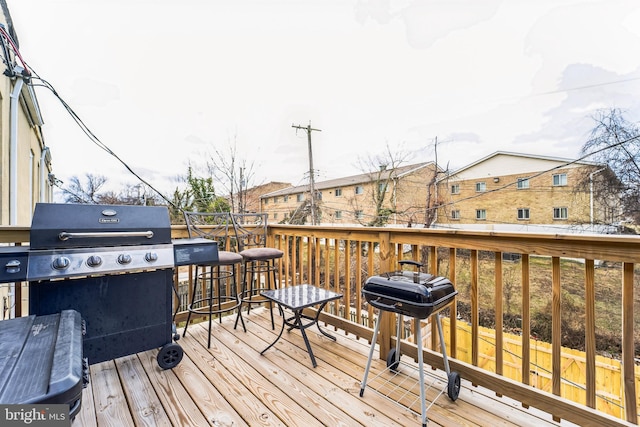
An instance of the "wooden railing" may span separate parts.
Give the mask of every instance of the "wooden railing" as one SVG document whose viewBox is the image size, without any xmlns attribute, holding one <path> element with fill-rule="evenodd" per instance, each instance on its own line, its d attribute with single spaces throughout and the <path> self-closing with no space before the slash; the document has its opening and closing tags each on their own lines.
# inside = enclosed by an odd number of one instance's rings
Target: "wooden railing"
<svg viewBox="0 0 640 427">
<path fill-rule="evenodd" d="M 374 314 L 361 298 L 362 285 L 368 276 L 397 269 L 398 259 L 413 259 L 424 263 L 429 273 L 448 277 L 470 303 L 471 347 L 471 364 L 456 360 L 456 332 L 457 313 L 455 305 L 450 311 L 450 331 L 448 351 L 453 358 L 451 368 L 471 382 L 552 414 L 555 419 L 563 418 L 581 425 L 628 425 L 623 421 L 610 417 L 596 410 L 596 310 L 598 285 L 595 280 L 597 267 L 603 260 L 620 266 L 619 285 L 623 291 L 620 305 L 621 329 L 624 409 L 623 418 L 632 424 L 638 424 L 637 397 L 634 352 L 634 296 L 640 294 L 634 284 L 636 280 L 635 266 L 640 263 L 640 238 L 629 236 L 598 236 L 381 228 L 297 226 L 274 225 L 270 227 L 271 244 L 285 251 L 281 275 L 284 284 L 290 285 L 309 282 L 330 288 L 338 288 L 345 296 L 332 313 L 322 313 L 324 321 L 357 336 L 371 339 Z M 531 386 L 532 361 L 530 360 L 532 259 L 546 258 L 550 266 L 547 278 L 550 284 L 552 366 L 551 373 L 551 394 Z M 518 382 L 503 376 L 503 318 L 504 254 L 517 254 L 520 271 L 521 298 L 518 302 L 522 328 L 522 377 Z M 585 406 L 561 397 L 561 344 L 562 338 L 561 321 L 563 316 L 584 316 L 586 363 Z M 487 290 L 494 294 L 491 298 L 495 315 L 495 363 L 491 370 L 479 368 L 480 301 L 487 301 Z M 562 263 L 570 259 L 581 266 L 584 284 L 584 313 L 562 313 L 561 304 L 565 294 Z M 381 358 L 395 345 L 395 316 L 384 312 L 379 342 Z M 430 349 L 424 350 L 425 361 L 435 367 L 444 368 L 443 360 L 437 345 L 437 333 L 431 333 Z M 417 359 L 417 346 L 404 338 L 401 344 L 401 352 Z M 491 263 L 490 268 L 480 268 L 481 263 Z M 367 324 L 357 321 L 364 318 L 369 319 Z"/>
<path fill-rule="evenodd" d="M 455 284 L 462 297 L 470 301 L 470 317 L 471 339 L 471 363 L 456 360 L 456 322 L 460 321 L 455 304 L 449 310 L 450 333 L 447 338 L 451 369 L 457 371 L 463 379 L 549 413 L 556 419 L 565 419 L 580 425 L 638 425 L 637 397 L 634 354 L 634 296 L 638 295 L 636 265 L 640 265 L 640 238 L 628 236 L 597 236 L 378 228 L 272 225 L 270 229 L 270 245 L 281 249 L 286 253 L 280 265 L 280 278 L 283 286 L 309 282 L 341 291 L 345 297 L 322 313 L 321 319 L 337 329 L 371 340 L 375 313 L 361 297 L 362 284 L 368 276 L 397 269 L 397 260 L 409 258 L 423 262 L 430 273 L 447 277 Z M 619 284 L 622 294 L 619 310 L 621 318 L 621 354 L 625 421 L 596 410 L 596 342 L 597 294 L 596 271 L 601 259 L 620 266 Z M 532 261 L 539 258 L 549 259 L 550 269 L 545 273 L 550 284 L 552 368 L 551 373 L 551 393 L 543 391 L 531 386 L 530 334 L 532 277 L 541 277 L 538 271 L 532 271 Z M 518 254 L 521 292 L 518 302 L 522 328 L 521 379 L 515 380 L 503 376 L 503 331 L 504 299 L 503 254 Z M 563 315 L 584 316 L 586 364 L 585 406 L 561 397 L 561 321 Z M 487 301 L 487 289 L 491 289 L 495 323 L 495 363 L 491 370 L 479 367 L 479 338 L 481 301 Z M 565 291 L 562 264 L 564 260 L 578 261 L 583 268 L 584 296 L 584 313 L 562 313 L 562 299 Z M 379 336 L 380 354 L 383 358 L 395 344 L 395 316 L 384 312 Z M 0 243 L 29 242 L 29 228 L 0 227 Z M 436 368 L 444 368 L 443 360 L 435 338 L 437 334 L 432 333 L 430 342 L 424 350 L 424 362 Z M 417 358 L 417 344 L 401 336 L 401 354 Z M 174 226 L 171 233 L 174 238 L 186 237 L 185 226 Z M 26 314 L 17 308 L 16 315 Z M 184 320 L 180 313 L 176 320 Z M 492 268 L 483 268 L 488 262 Z"/>
</svg>

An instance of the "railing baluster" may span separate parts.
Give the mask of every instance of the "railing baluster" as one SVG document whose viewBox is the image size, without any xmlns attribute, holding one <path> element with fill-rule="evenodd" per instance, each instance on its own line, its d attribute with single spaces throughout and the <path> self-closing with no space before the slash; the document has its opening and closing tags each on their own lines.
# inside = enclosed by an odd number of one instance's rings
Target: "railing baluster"
<svg viewBox="0 0 640 427">
<path fill-rule="evenodd" d="M 501 375 L 503 374 L 503 277 L 502 252 L 496 252 L 494 256 L 495 258 L 495 341 L 495 370 L 496 374 Z M 497 396 L 501 396 L 499 392 Z"/>
<path fill-rule="evenodd" d="M 370 240 L 367 244 L 367 277 L 374 275 L 374 244 Z M 374 321 L 374 311 L 372 306 L 368 304 L 368 327 L 373 329 Z"/>
<path fill-rule="evenodd" d="M 344 252 L 345 256 L 344 283 L 344 295 L 343 299 L 346 303 L 345 302 L 344 319 L 350 319 L 350 312 L 349 308 L 352 294 L 351 275 L 351 240 L 345 240 L 345 248 Z"/>
<path fill-rule="evenodd" d="M 585 385 L 586 391 L 586 405 L 592 408 L 596 408 L 596 362 L 595 364 L 596 350 L 595 319 L 595 277 L 594 260 L 588 259 L 585 262 L 585 329 L 586 371 L 586 381 Z"/>
<path fill-rule="evenodd" d="M 530 343 L 531 338 L 530 297 L 530 260 L 528 254 L 522 254 L 521 263 L 521 276 L 522 298 L 522 317 L 521 321 L 522 335 L 522 383 L 526 385 L 531 385 L 531 375 L 530 356 L 531 352 Z"/>
<path fill-rule="evenodd" d="M 472 334 L 471 338 L 472 348 L 472 363 L 474 366 L 478 366 L 479 356 L 479 293 L 478 287 L 479 277 L 478 250 L 471 250 L 470 253 L 471 281 L 471 322 Z"/>
<path fill-rule="evenodd" d="M 634 299 L 634 263 L 623 263 L 622 314 L 622 364 L 624 384 L 624 396 L 626 420 L 630 422 L 637 423 L 637 408 L 635 384 L 634 342 L 633 325 Z"/>
<path fill-rule="evenodd" d="M 450 345 L 447 349 L 452 358 L 456 358 L 457 356 L 457 304 L 452 304 L 450 311 Z M 449 272 L 448 276 L 450 281 L 456 286 L 456 248 L 449 248 Z"/>
<path fill-rule="evenodd" d="M 561 376 L 562 372 L 561 357 L 561 293 L 560 266 L 560 257 L 552 257 L 552 393 L 561 397 Z M 553 418 L 556 422 L 560 420 L 555 414 Z"/>
</svg>

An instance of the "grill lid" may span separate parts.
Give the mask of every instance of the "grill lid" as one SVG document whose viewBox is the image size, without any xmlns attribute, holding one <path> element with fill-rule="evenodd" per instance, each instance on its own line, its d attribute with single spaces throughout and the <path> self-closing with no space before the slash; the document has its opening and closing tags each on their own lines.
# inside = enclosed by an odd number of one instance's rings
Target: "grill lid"
<svg viewBox="0 0 640 427">
<path fill-rule="evenodd" d="M 30 243 L 31 249 L 56 249 L 90 247 L 134 245 L 171 244 L 171 234 L 169 214 L 167 207 L 144 206 L 37 203 L 32 220 L 30 235 Z"/>
</svg>

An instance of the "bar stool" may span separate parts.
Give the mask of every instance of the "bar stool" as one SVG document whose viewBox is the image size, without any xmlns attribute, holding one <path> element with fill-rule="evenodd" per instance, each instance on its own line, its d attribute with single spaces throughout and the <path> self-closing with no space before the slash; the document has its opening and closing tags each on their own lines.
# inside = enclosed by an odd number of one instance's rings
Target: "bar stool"
<svg viewBox="0 0 640 427">
<path fill-rule="evenodd" d="M 209 316 L 208 348 L 210 348 L 212 319 L 215 314 L 222 323 L 222 313 L 230 312 L 237 309 L 237 315 L 234 330 L 240 320 L 246 333 L 246 327 L 241 314 L 241 302 L 237 292 L 236 269 L 242 265 L 243 257 L 238 253 L 226 250 L 218 250 L 218 262 L 196 265 L 194 285 L 191 302 L 188 306 L 188 315 L 183 333 L 185 337 L 192 314 Z M 232 221 L 228 213 L 184 212 L 189 238 L 199 237 L 216 240 L 219 248 L 229 248 L 230 241 L 236 241 L 229 234 L 229 227 Z M 201 282 L 201 295 L 198 296 L 198 286 Z"/>
<path fill-rule="evenodd" d="M 252 305 L 257 304 L 268 303 L 270 307 L 272 329 L 275 329 L 272 301 L 263 297 L 259 294 L 265 290 L 275 289 L 279 287 L 276 280 L 277 260 L 283 258 L 284 252 L 278 249 L 266 246 L 267 238 L 267 214 L 262 213 L 236 214 L 231 214 L 238 244 L 238 250 L 243 259 L 243 271 L 242 290 L 240 294 L 241 304 L 247 304 L 247 315 L 249 314 Z"/>
</svg>

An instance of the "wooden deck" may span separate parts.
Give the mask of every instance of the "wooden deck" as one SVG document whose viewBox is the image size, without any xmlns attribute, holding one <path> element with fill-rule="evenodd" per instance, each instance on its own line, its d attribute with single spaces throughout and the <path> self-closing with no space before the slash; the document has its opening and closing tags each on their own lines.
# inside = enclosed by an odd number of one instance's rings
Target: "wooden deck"
<svg viewBox="0 0 640 427">
<path fill-rule="evenodd" d="M 233 329 L 234 316 L 225 318 L 221 324 L 215 321 L 211 348 L 207 350 L 207 322 L 190 326 L 186 337 L 179 341 L 185 352 L 182 362 L 172 370 L 161 370 L 156 363 L 156 349 L 91 366 L 90 384 L 84 391 L 82 409 L 72 426 L 317 426 L 420 426 L 420 416 L 367 387 L 363 397 L 358 396 L 370 344 L 336 330 L 337 342 L 322 337 L 314 327 L 307 330 L 318 364 L 317 368 L 313 368 L 299 331 L 285 332 L 278 344 L 261 356 L 259 352 L 275 339 L 281 319 L 276 315 L 276 331 L 271 331 L 268 310 L 259 308 L 244 316 L 248 332 Z M 553 422 L 550 415 L 525 409 L 518 403 L 473 386 L 463 379 L 459 399 L 453 402 L 443 393 L 428 410 L 429 426 L 543 426 L 562 425 Z M 385 368 L 385 363 L 375 358 L 369 376 L 370 380 Z M 428 377 L 445 374 L 426 367 Z M 409 369 L 399 380 L 415 375 L 417 371 Z M 416 385 L 406 396 L 420 392 Z M 433 399 L 435 391 L 428 393 L 429 400 Z"/>
</svg>

